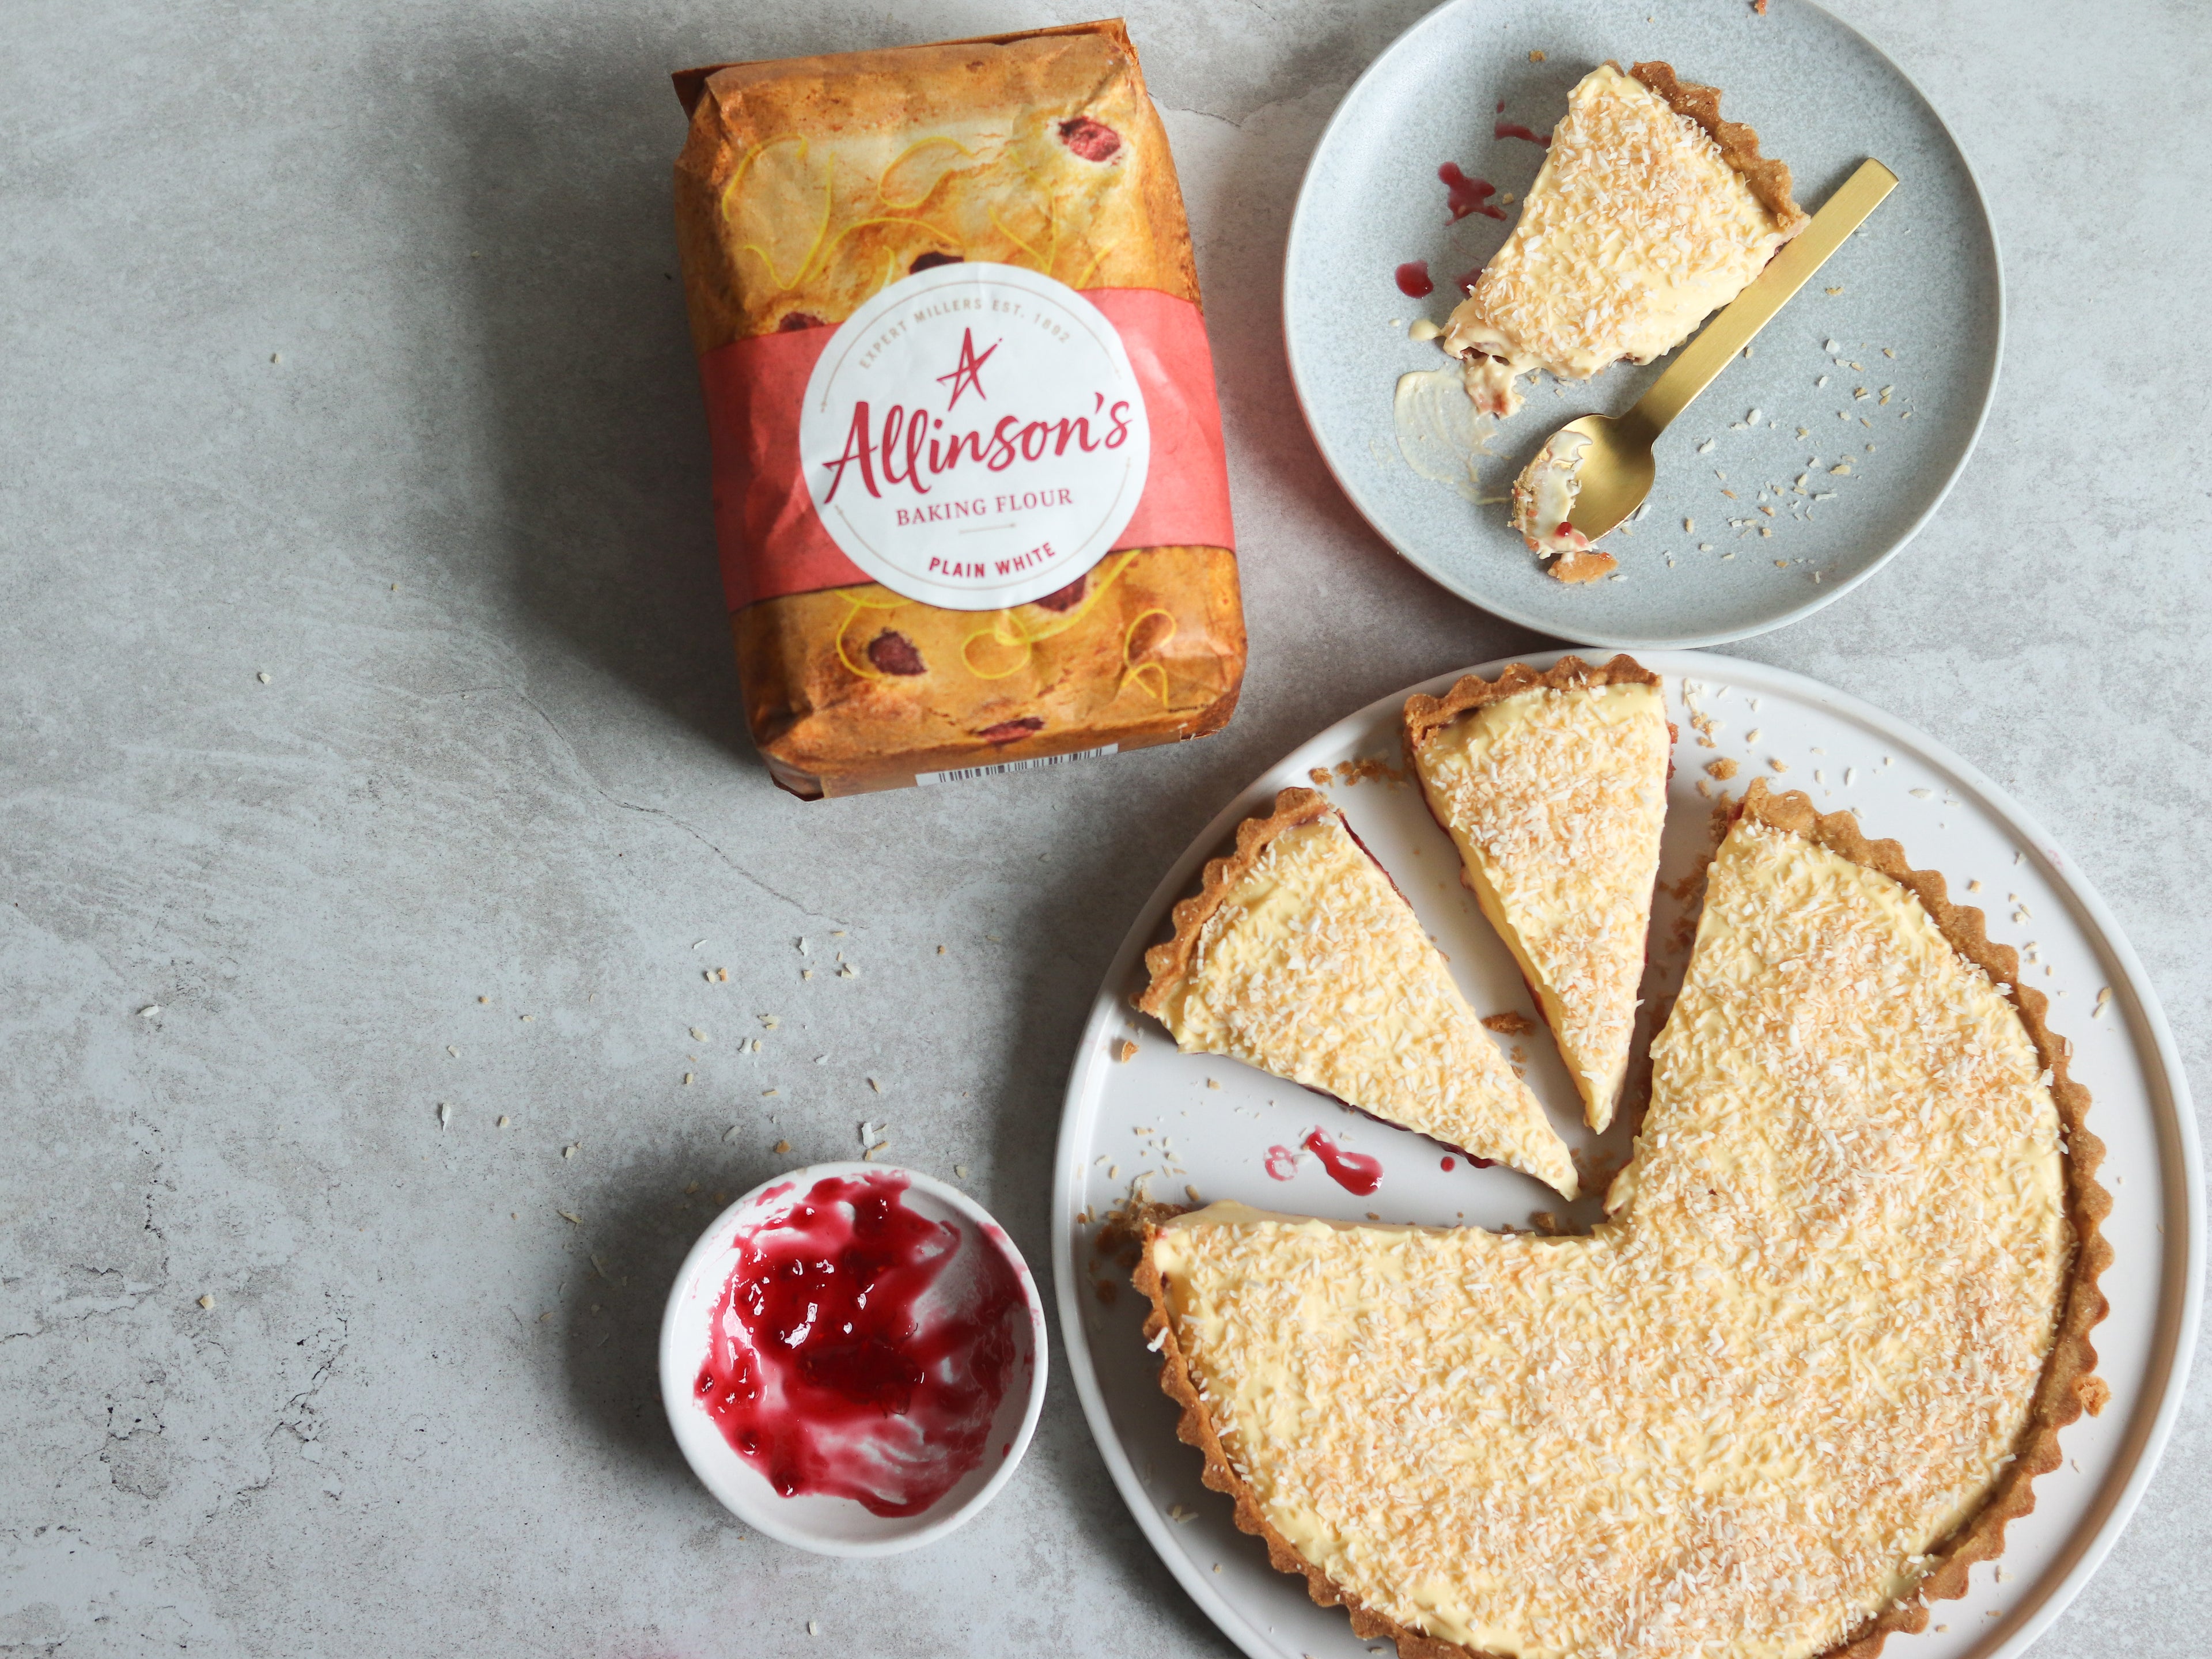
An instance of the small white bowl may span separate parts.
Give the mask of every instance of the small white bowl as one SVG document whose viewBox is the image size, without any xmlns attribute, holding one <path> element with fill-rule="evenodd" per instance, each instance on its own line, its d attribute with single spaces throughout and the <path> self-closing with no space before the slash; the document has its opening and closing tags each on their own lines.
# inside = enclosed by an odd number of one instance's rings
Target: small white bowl
<svg viewBox="0 0 2212 1659">
<path fill-rule="evenodd" d="M 678 1443 L 696 1474 L 720 1503 L 748 1524 L 778 1540 L 819 1553 L 848 1557 L 884 1556 L 916 1548 L 948 1534 L 982 1509 L 1010 1480 L 1030 1440 L 1045 1399 L 1047 1351 L 1043 1307 L 1032 1276 L 1015 1245 L 986 1211 L 959 1190 L 924 1174 L 884 1164 L 853 1162 L 808 1165 L 763 1183 L 719 1215 L 688 1254 L 666 1304 L 659 1343 L 659 1371 L 664 1406 Z M 991 1443 L 1006 1448 L 1000 1457 L 987 1456 L 927 1510 L 909 1517 L 878 1516 L 854 1499 L 818 1495 L 784 1496 L 732 1446 L 693 1395 L 696 1380 L 710 1346 L 709 1324 L 721 1291 L 736 1264 L 738 1232 L 773 1206 L 796 1199 L 824 1178 L 897 1176 L 908 1182 L 903 1201 L 916 1214 L 957 1226 L 967 1242 L 1000 1251 L 1014 1269 L 1029 1312 L 1026 1325 L 1017 1328 L 1016 1375 L 992 1423 Z"/>
</svg>

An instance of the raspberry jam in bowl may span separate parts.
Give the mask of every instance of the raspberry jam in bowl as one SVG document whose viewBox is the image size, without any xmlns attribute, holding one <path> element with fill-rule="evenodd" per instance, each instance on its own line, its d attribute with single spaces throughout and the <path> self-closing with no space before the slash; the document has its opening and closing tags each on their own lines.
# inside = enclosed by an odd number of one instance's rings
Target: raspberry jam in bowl
<svg viewBox="0 0 2212 1659">
<path fill-rule="evenodd" d="M 858 1163 L 814 1165 L 775 1179 L 737 1201 L 705 1231 L 679 1272 L 664 1316 L 659 1355 L 663 1401 L 679 1447 L 699 1479 L 724 1506 L 768 1535 L 821 1553 L 858 1556 L 893 1553 L 934 1540 L 977 1511 L 1008 1481 L 1034 1431 L 1045 1391 L 1042 1304 L 1019 1253 L 988 1213 L 958 1190 L 915 1171 Z"/>
</svg>

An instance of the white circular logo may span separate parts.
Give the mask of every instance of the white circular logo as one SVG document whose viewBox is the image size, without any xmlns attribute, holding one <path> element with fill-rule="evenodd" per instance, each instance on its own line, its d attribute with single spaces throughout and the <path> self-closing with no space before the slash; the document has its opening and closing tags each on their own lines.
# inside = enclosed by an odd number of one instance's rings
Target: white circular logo
<svg viewBox="0 0 2212 1659">
<path fill-rule="evenodd" d="M 958 611 L 988 611 L 1037 599 L 1073 582 L 1109 552 L 1136 508 L 1149 471 L 1149 429 L 1143 398 L 1117 331 L 1083 295 L 1047 276 L 1008 265 L 958 263 L 937 267 L 893 283 L 839 326 L 811 373 L 799 422 L 800 455 L 811 500 L 832 539 L 867 576 L 907 598 Z"/>
</svg>

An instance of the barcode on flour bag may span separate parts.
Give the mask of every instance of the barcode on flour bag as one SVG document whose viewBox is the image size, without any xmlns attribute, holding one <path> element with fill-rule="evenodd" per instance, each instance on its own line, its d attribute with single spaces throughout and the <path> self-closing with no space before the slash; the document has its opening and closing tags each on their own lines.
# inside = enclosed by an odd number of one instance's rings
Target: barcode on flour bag
<svg viewBox="0 0 2212 1659">
<path fill-rule="evenodd" d="M 919 786 L 959 781 L 1059 766 L 1089 759 L 1110 756 L 1117 751 L 1118 744 L 1109 744 L 1066 754 L 1014 760 L 1006 763 L 915 775 L 915 782 Z"/>
</svg>

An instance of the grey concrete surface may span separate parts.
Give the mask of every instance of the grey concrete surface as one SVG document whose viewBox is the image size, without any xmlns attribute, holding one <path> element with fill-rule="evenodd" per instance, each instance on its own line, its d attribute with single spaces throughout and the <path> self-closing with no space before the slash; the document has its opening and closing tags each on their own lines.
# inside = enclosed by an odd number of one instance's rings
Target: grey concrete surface
<svg viewBox="0 0 2212 1659">
<path fill-rule="evenodd" d="M 1062 1375 L 1020 1477 L 993 1510 L 945 1547 L 884 1564 L 820 1561 L 747 1535 L 687 1476 L 659 1416 L 650 1346 L 666 1279 L 713 1203 L 792 1159 L 852 1155 L 860 1118 L 889 1118 L 895 1157 L 969 1182 L 1037 1262 L 1064 1065 L 1101 969 L 1156 876 L 1231 791 L 1322 723 L 1419 677 L 1536 643 L 1437 591 L 1374 540 L 1332 489 L 1297 419 L 1279 346 L 1279 254 L 1300 167 L 1341 90 L 1422 0 L 1145 0 L 1130 12 L 1188 193 L 1226 412 L 1254 650 L 1244 707 L 1222 737 L 1044 777 L 803 807 L 775 792 L 744 742 L 710 545 L 702 420 L 673 270 L 668 172 L 683 127 L 665 75 L 693 62 L 899 42 L 1090 15 L 1079 4 L 385 0 L 10 0 L 0 9 L 0 1653 L 280 1655 L 1226 1654 L 1123 1514 Z M 1921 82 L 1981 168 L 2008 264 L 2012 325 L 1996 413 L 1974 463 L 1931 529 L 1875 584 L 1742 653 L 1820 677 L 1914 721 L 2012 787 L 2100 885 L 2146 962 L 2199 1078 L 2212 1036 L 2207 679 L 2212 583 L 2204 555 L 2209 34 L 2196 3 L 1845 0 L 1844 9 Z M 2039 1653 L 2194 1655 L 2212 1622 L 2212 1419 L 2203 1362 L 2164 1471 L 2110 1562 Z M 862 976 L 800 982 L 793 939 L 837 930 Z M 736 1053 L 761 1011 L 784 1017 L 762 1055 Z"/>
</svg>

